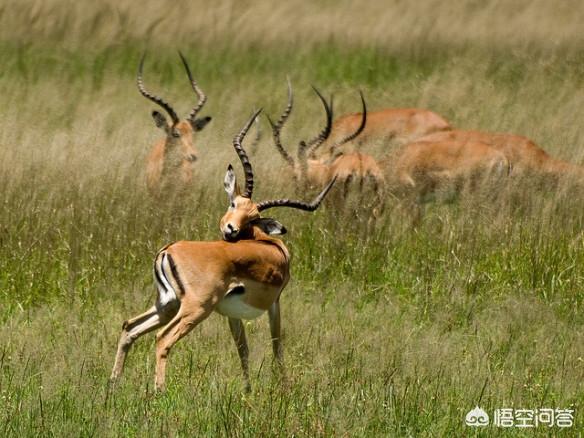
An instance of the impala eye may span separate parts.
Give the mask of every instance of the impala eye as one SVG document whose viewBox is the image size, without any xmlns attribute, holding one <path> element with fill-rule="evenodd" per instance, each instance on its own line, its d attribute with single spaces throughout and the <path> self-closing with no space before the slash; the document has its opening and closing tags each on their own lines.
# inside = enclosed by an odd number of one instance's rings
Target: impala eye
<svg viewBox="0 0 584 438">
<path fill-rule="evenodd" d="M 235 207 L 235 203 L 233 202 L 230 203 L 230 208 L 234 209 Z"/>
</svg>

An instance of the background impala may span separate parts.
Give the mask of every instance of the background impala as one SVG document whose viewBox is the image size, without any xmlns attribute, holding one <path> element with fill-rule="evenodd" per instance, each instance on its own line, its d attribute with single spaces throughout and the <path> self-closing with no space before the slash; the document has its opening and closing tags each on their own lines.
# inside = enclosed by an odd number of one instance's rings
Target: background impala
<svg viewBox="0 0 584 438">
<path fill-rule="evenodd" d="M 210 116 L 196 118 L 206 102 L 208 98 L 197 84 L 193 77 L 188 64 L 183 54 L 178 52 L 182 61 L 191 85 L 199 100 L 184 120 L 180 120 L 173 108 L 161 98 L 148 92 L 143 83 L 142 74 L 145 57 L 145 53 L 140 62 L 137 80 L 138 88 L 142 95 L 165 110 L 169 117 L 170 121 L 159 111 L 153 111 L 152 116 L 157 127 L 164 131 L 166 136 L 155 144 L 147 158 L 146 175 L 147 187 L 151 194 L 158 196 L 179 191 L 190 187 L 193 175 L 192 165 L 198 158 L 198 153 L 193 141 L 193 136 L 204 128 L 211 120 Z"/>
<path fill-rule="evenodd" d="M 279 152 L 293 172 L 293 178 L 302 191 L 311 186 L 320 186 L 333 177 L 337 177 L 338 182 L 342 189 L 342 195 L 336 199 L 337 205 L 348 196 L 351 186 L 361 192 L 365 189 L 369 192 L 365 195 L 374 197 L 373 205 L 379 203 L 380 193 L 384 184 L 382 172 L 374 158 L 361 152 L 339 153 L 328 159 L 316 158 L 316 151 L 330 136 L 333 115 L 332 102 L 329 104 L 319 91 L 315 87 L 314 89 L 324 108 L 326 116 L 326 125 L 317 136 L 308 141 L 299 141 L 297 151 L 297 159 L 293 158 L 282 144 L 281 137 L 281 132 L 292 111 L 293 105 L 293 91 L 290 81 L 288 81 L 288 101 L 285 109 L 276 123 L 269 119 L 272 128 L 274 144 Z M 363 107 L 360 124 L 355 131 L 334 144 L 338 147 L 358 137 L 366 126 L 367 120 L 367 110 L 364 96 L 360 94 Z"/>
<path fill-rule="evenodd" d="M 390 142 L 399 145 L 407 144 L 432 133 L 448 131 L 452 129 L 451 125 L 441 116 L 430 110 L 415 108 L 389 108 L 369 112 L 367 116 L 367 124 L 360 135 L 350 142 L 342 142 L 342 138 L 349 135 L 359 127 L 362 117 L 362 113 L 354 113 L 346 114 L 334 120 L 328 145 L 323 146 L 323 150 L 331 157 L 339 148 L 341 143 L 348 143 L 343 150 L 350 151 L 365 146 L 381 145 L 386 146 Z"/>
<path fill-rule="evenodd" d="M 386 174 L 387 190 L 403 202 L 406 210 L 413 218 L 416 225 L 421 220 L 423 204 L 434 199 L 451 200 L 465 191 L 473 197 L 482 194 L 491 194 L 490 201 L 499 196 L 513 168 L 504 153 L 480 141 L 436 140 L 427 137 L 401 147 L 384 159 L 382 163 Z"/>
<path fill-rule="evenodd" d="M 453 130 L 449 132 L 434 133 L 419 140 L 424 141 L 438 141 L 462 143 L 467 142 L 480 142 L 490 146 L 502 153 L 513 168 L 513 174 L 518 176 L 545 177 L 550 177 L 558 180 L 568 178 L 579 178 L 582 182 L 584 178 L 584 167 L 553 157 L 527 137 L 508 133 L 494 133 L 483 131 L 467 130 Z"/>
</svg>

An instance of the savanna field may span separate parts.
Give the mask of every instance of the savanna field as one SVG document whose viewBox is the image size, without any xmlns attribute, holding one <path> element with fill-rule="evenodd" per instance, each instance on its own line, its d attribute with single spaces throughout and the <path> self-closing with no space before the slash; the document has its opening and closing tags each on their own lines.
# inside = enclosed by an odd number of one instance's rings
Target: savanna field
<svg viewBox="0 0 584 438">
<path fill-rule="evenodd" d="M 388 195 L 383 213 L 371 227 L 367 210 L 343 213 L 328 201 L 314 214 L 282 209 L 269 212 L 289 229 L 283 239 L 292 254 L 291 279 L 281 298 L 286 382 L 281 382 L 273 365 L 267 317 L 247 322 L 252 392 L 244 393 L 239 360 L 224 317 L 214 314 L 174 347 L 168 361 L 166 393 L 154 392 L 154 333 L 139 339 L 130 352 L 123 378 L 114 388 L 108 382 L 123 321 L 146 310 L 155 300 L 151 262 L 160 247 L 177 240 L 219 240 L 219 220 L 229 204 L 222 185 L 226 166 L 232 162 L 241 181 L 243 175 L 231 142 L 255 107 L 276 118 L 286 104 L 286 76 L 295 84 L 295 110 L 281 136 L 293 153 L 298 142 L 323 128 L 323 111 L 310 86 L 335 96 L 335 115 L 361 110 L 357 91 L 363 90 L 369 109 L 418 107 L 432 109 L 457 127 L 526 135 L 556 158 L 584 164 L 584 7 L 578 2 L 511 1 L 417 2 L 231 2 L 146 2 L 114 1 L 0 1 L 0 436 L 579 436 L 584 426 L 584 184 L 512 184 L 495 192 L 463 195 L 426 204 L 420 223 L 414 225 L 399 199 Z M 140 96 L 135 83 L 138 64 L 145 50 L 144 80 L 148 89 L 168 100 L 182 117 L 197 103 L 176 50 L 182 50 L 208 100 L 202 113 L 214 119 L 194 140 L 199 154 L 190 190 L 162 200 L 149 197 L 144 180 L 145 158 L 162 134 L 149 116 L 155 105 Z M 490 413 L 499 408 L 574 409 L 573 428 L 468 428 L 464 415 L 477 405 Z M 255 199 L 315 196 L 298 192 L 273 144 L 268 123 L 262 115 L 260 143 L 249 153 L 256 177 Z M 393 149 L 391 143 L 362 148 L 380 160 Z"/>
</svg>

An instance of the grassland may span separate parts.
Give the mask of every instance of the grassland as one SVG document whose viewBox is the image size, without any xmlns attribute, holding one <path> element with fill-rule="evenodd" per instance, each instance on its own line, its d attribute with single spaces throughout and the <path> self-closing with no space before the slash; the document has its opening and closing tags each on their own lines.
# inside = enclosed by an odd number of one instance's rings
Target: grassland
<svg viewBox="0 0 584 438">
<path fill-rule="evenodd" d="M 78 3 L 57 0 L 1 4 L 0 139 L 0 436 L 282 436 L 471 436 L 463 415 L 477 404 L 490 412 L 496 408 L 574 407 L 577 427 L 551 433 L 571 437 L 583 426 L 584 372 L 584 197 L 579 187 L 557 191 L 545 187 L 523 186 L 494 200 L 466 199 L 428 206 L 423 222 L 415 230 L 394 200 L 370 235 L 363 235 L 364 215 L 348 221 L 329 205 L 313 215 L 281 210 L 273 214 L 290 229 L 285 241 L 293 254 L 292 279 L 282 299 L 287 386 L 281 387 L 272 374 L 268 327 L 264 318 L 247 324 L 251 349 L 253 393 L 243 394 L 237 355 L 223 318 L 215 314 L 175 347 L 169 360 L 167 393 L 153 394 L 154 337 L 141 338 L 131 353 L 122 383 L 113 390 L 107 384 L 121 322 L 152 304 L 151 263 L 157 249 L 170 241 L 216 239 L 226 200 L 221 184 L 226 164 L 237 161 L 229 142 L 254 107 L 261 106 L 271 115 L 283 108 L 286 75 L 290 74 L 297 89 L 297 107 L 284 136 L 288 144 L 317 130 L 323 116 L 308 84 L 335 93 L 338 113 L 358 108 L 356 88 L 364 89 L 370 108 L 419 106 L 433 109 L 460 127 L 526 134 L 554 155 L 578 163 L 584 162 L 584 64 L 580 55 L 583 43 L 577 23 L 584 9 L 568 2 L 552 13 L 547 2 L 468 2 L 455 11 L 436 1 L 416 7 L 398 3 L 386 9 L 381 1 L 358 7 L 348 2 L 335 10 L 330 2 L 246 5 L 220 1 L 210 10 L 198 2 L 179 2 L 165 13 L 152 1 L 138 11 L 129 2 Z M 149 115 L 152 106 L 135 91 L 136 66 L 144 47 L 150 48 L 144 75 L 148 87 L 163 95 L 184 115 L 195 102 L 175 51 L 182 49 L 210 99 L 203 112 L 215 118 L 196 141 L 201 155 L 192 192 L 160 204 L 146 196 L 142 168 L 149 146 L 159 135 Z M 292 183 L 280 177 L 281 162 L 266 135 L 252 158 L 257 177 L 257 198 L 295 194 Z M 489 427 L 480 436 L 499 436 L 501 429 Z M 369 152 L 381 156 L 386 152 L 379 146 Z M 517 428 L 505 434 L 523 436 Z"/>
</svg>

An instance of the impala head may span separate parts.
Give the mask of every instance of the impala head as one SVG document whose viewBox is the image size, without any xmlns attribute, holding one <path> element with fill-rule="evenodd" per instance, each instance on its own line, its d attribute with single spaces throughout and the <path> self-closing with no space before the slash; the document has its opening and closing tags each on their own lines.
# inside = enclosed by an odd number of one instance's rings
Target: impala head
<svg viewBox="0 0 584 438">
<path fill-rule="evenodd" d="M 329 138 L 332 129 L 333 107 L 333 100 L 331 96 L 329 104 L 319 91 L 314 86 L 313 89 L 322 103 L 326 114 L 326 124 L 319 134 L 312 139 L 307 141 L 302 140 L 298 144 L 297 160 L 296 160 L 286 151 L 282 145 L 280 136 L 282 128 L 289 117 L 293 106 L 293 93 L 290 81 L 288 79 L 288 102 L 284 111 L 275 124 L 268 116 L 272 128 L 274 141 L 276 148 L 280 154 L 295 172 L 295 179 L 306 179 L 308 159 L 316 159 L 316 150 Z M 363 108 L 362 122 L 355 132 L 330 146 L 331 152 L 338 147 L 356 138 L 364 129 L 366 122 L 366 104 L 362 93 L 360 92 Z"/>
<path fill-rule="evenodd" d="M 256 203 L 252 200 L 254 181 L 253 171 L 247 155 L 241 144 L 247 132 L 261 110 L 258 110 L 249 120 L 238 135 L 233 139 L 233 146 L 241 161 L 245 176 L 245 188 L 242 192 L 239 186 L 232 166 L 228 166 L 224 181 L 224 186 L 229 198 L 229 208 L 220 221 L 220 227 L 224 240 L 232 241 L 247 237 L 253 226 L 257 226 L 268 235 L 279 235 L 287 233 L 285 227 L 274 219 L 261 217 L 260 213 L 265 210 L 276 207 L 285 207 L 294 208 L 306 211 L 312 211 L 316 210 L 336 180 L 331 180 L 318 196 L 310 203 L 286 199 L 269 200 Z"/>
<path fill-rule="evenodd" d="M 170 119 L 169 121 L 164 114 L 156 110 L 151 113 L 156 126 L 164 131 L 166 135 L 165 148 L 165 152 L 179 153 L 184 160 L 192 162 L 196 160 L 198 155 L 193 143 L 193 137 L 195 133 L 202 130 L 211 120 L 209 116 L 197 118 L 197 115 L 205 104 L 207 98 L 203 91 L 199 88 L 193 77 L 187 62 L 181 52 L 179 53 L 192 87 L 199 99 L 195 106 L 184 120 L 180 120 L 173 108 L 161 98 L 150 93 L 144 87 L 142 76 L 143 66 L 145 58 L 145 53 L 140 62 L 137 78 L 138 89 L 143 96 L 160 106 L 168 115 Z"/>
</svg>

